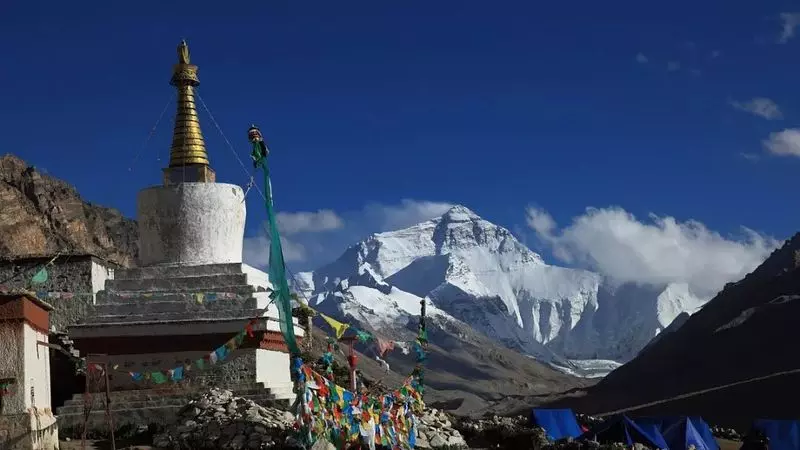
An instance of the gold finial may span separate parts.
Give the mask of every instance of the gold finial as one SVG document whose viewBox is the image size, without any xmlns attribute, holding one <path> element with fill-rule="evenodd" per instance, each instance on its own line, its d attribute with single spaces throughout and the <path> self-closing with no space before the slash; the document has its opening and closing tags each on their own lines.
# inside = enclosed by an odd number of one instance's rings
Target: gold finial
<svg viewBox="0 0 800 450">
<path fill-rule="evenodd" d="M 170 156 L 169 168 L 165 170 L 165 184 L 173 184 L 183 182 L 213 182 L 215 177 L 209 165 L 205 144 L 200 125 L 195 102 L 195 94 L 194 90 L 200 83 L 197 75 L 198 67 L 190 63 L 189 47 L 183 39 L 177 48 L 178 62 L 174 65 L 170 84 L 176 87 L 177 93 L 177 107 Z"/>
<path fill-rule="evenodd" d="M 177 49 L 178 52 L 179 64 L 190 64 L 190 56 L 188 46 L 185 40 L 182 40 Z"/>
</svg>

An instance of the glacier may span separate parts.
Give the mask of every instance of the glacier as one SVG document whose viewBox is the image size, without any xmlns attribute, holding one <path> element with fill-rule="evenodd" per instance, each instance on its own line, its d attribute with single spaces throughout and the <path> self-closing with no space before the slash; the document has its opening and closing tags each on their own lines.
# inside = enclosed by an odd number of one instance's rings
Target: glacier
<svg viewBox="0 0 800 450">
<path fill-rule="evenodd" d="M 536 253 L 517 240 L 511 232 L 482 218 L 464 206 L 455 206 L 441 216 L 404 229 L 374 234 L 349 248 L 335 261 L 311 272 L 300 273 L 295 278 L 294 287 L 304 295 L 312 306 L 335 316 L 345 317 L 389 336 L 394 330 L 409 330 L 420 311 L 420 299 L 428 300 L 428 313 L 439 322 L 459 322 L 505 345 L 570 374 L 588 377 L 602 376 L 632 358 L 680 315 L 694 312 L 708 300 L 694 295 L 686 284 L 675 283 L 659 286 L 614 283 L 591 271 L 549 265 Z"/>
</svg>

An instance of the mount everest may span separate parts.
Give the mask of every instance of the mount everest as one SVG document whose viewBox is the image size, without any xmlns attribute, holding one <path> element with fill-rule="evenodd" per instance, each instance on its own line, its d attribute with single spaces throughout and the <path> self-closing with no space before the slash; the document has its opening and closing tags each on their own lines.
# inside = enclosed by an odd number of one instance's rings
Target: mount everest
<svg viewBox="0 0 800 450">
<path fill-rule="evenodd" d="M 707 299 L 696 298 L 685 284 L 657 286 L 628 284 L 616 285 L 590 271 L 547 265 L 540 256 L 523 245 L 506 229 L 488 222 L 463 206 L 455 206 L 440 217 L 400 230 L 375 234 L 346 250 L 339 259 L 314 271 L 298 274 L 294 286 L 307 297 L 312 307 L 338 317 L 348 316 L 366 328 L 394 337 L 415 327 L 422 297 L 428 300 L 428 314 L 435 325 L 454 332 L 467 326 L 503 344 L 566 372 L 582 376 L 600 376 L 631 359 L 678 316 L 699 309 Z"/>
</svg>

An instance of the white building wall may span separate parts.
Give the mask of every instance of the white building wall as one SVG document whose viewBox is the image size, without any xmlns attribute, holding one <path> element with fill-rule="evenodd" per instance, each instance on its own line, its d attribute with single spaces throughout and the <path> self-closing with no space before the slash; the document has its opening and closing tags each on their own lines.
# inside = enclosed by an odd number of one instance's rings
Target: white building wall
<svg viewBox="0 0 800 450">
<path fill-rule="evenodd" d="M 280 398 L 291 398 L 292 383 L 290 373 L 290 357 L 287 353 L 258 349 L 256 352 L 256 381 L 263 383 L 267 387 L 273 389 L 273 393 Z"/>
<path fill-rule="evenodd" d="M 10 389 L 11 394 L 2 398 L 3 409 L 0 413 L 0 448 L 12 450 L 55 450 L 59 448 L 57 423 L 51 408 L 49 347 L 37 345 L 39 341 L 47 342 L 47 334 L 37 330 L 26 323 L 18 321 L 0 322 L 0 378 L 15 378 L 16 382 Z"/>
<path fill-rule="evenodd" d="M 0 322 L 0 378 L 15 378 L 15 384 L 10 389 L 10 394 L 2 397 L 2 410 L 0 414 L 19 414 L 25 412 L 27 408 L 24 395 L 25 382 L 23 377 L 25 369 L 23 338 L 23 323 L 15 321 Z"/>
<path fill-rule="evenodd" d="M 96 304 L 96 293 L 105 289 L 105 281 L 114 278 L 114 269 L 97 263 L 96 261 L 92 260 L 91 263 L 91 281 L 93 296 L 93 303 Z"/>
<path fill-rule="evenodd" d="M 48 343 L 48 335 L 37 330 L 25 322 L 23 326 L 24 352 L 24 400 L 26 409 L 33 409 L 41 411 L 50 410 L 51 406 L 50 378 L 49 347 L 38 345 L 38 341 Z"/>
</svg>

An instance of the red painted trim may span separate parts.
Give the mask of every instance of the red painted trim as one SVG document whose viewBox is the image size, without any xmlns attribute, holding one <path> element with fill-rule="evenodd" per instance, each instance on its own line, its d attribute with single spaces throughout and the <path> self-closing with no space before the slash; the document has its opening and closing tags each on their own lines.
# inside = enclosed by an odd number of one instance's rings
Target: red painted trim
<svg viewBox="0 0 800 450">
<path fill-rule="evenodd" d="M 130 355 L 139 355 L 155 353 L 166 353 L 192 351 L 210 352 L 222 345 L 232 338 L 232 334 L 215 333 L 217 334 L 166 336 L 126 336 L 87 338 L 74 338 L 76 348 L 83 354 Z M 252 338 L 245 335 L 244 339 L 239 348 L 259 348 L 277 351 L 289 352 L 280 333 L 271 331 L 267 332 L 256 331 Z"/>
<path fill-rule="evenodd" d="M 27 323 L 36 330 L 47 333 L 49 329 L 49 311 L 24 295 L 17 296 L 6 296 L 0 297 L 0 322 L 7 321 L 17 322 L 18 321 L 23 321 Z"/>
</svg>

